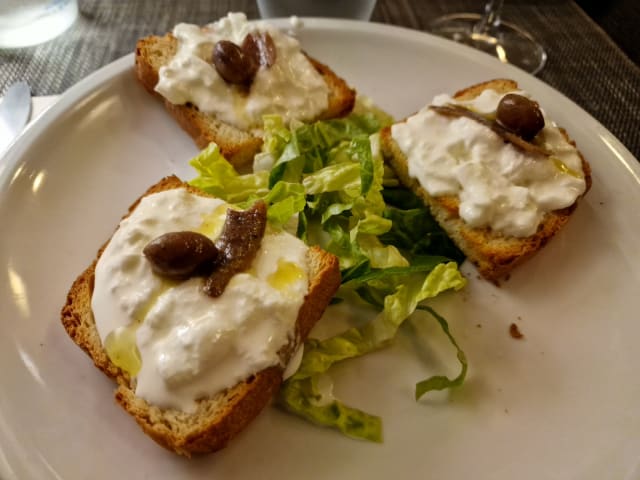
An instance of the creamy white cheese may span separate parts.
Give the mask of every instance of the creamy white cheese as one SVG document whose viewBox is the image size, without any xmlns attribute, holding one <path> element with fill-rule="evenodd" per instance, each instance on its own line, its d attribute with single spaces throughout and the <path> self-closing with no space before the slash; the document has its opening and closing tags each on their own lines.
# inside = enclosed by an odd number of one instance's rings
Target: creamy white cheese
<svg viewBox="0 0 640 480">
<path fill-rule="evenodd" d="M 275 114 L 282 116 L 287 125 L 291 120 L 310 121 L 328 108 L 329 89 L 322 77 L 303 54 L 298 40 L 281 32 L 265 22 L 249 23 L 243 13 L 230 13 L 225 17 L 203 28 L 189 24 L 178 24 L 173 31 L 178 43 L 177 52 L 168 65 L 161 67 L 159 73 L 159 82 L 154 89 L 175 105 L 190 102 L 204 112 L 214 114 L 223 121 L 246 130 L 262 127 L 262 115 Z M 252 32 L 267 32 L 273 39 L 276 49 L 276 60 L 274 65 L 268 68 L 264 66 L 260 67 L 247 94 L 237 86 L 229 84 L 222 79 L 211 62 L 214 46 L 219 40 L 229 40 L 241 46 L 246 35 Z"/>
<path fill-rule="evenodd" d="M 223 226 L 227 205 L 220 200 L 193 195 L 184 189 L 175 189 L 146 196 L 128 218 L 123 220 L 102 255 L 96 267 L 92 307 L 99 335 L 109 354 L 117 337 L 116 351 L 137 348 L 141 362 L 136 373 L 136 395 L 163 408 L 175 408 L 189 412 L 195 409 L 197 399 L 214 395 L 267 367 L 282 364 L 277 351 L 293 338 L 298 311 L 308 290 L 307 247 L 302 241 L 284 232 L 267 231 L 250 270 L 234 276 L 220 297 L 212 298 L 201 292 L 202 278 L 194 278 L 181 282 L 168 282 L 153 273 L 141 251 L 149 241 L 164 233 L 185 230 L 200 231 L 215 240 Z M 128 337 L 136 344 L 126 345 Z"/>
<path fill-rule="evenodd" d="M 567 142 L 555 123 L 545 116 L 545 127 L 539 134 L 546 149 L 553 153 L 550 157 L 525 152 L 508 143 L 487 127 L 467 117 L 453 118 L 438 114 L 427 106 L 405 121 L 392 126 L 392 136 L 408 160 L 409 175 L 417 179 L 422 187 L 432 196 L 457 195 L 460 201 L 459 212 L 461 218 L 472 227 L 489 227 L 508 236 L 525 237 L 535 233 L 546 212 L 570 206 L 585 191 L 586 185 L 580 157 L 577 150 Z M 453 104 L 462 105 L 484 115 L 495 115 L 497 106 L 503 95 L 493 90 L 484 90 L 481 95 L 470 101 L 458 101 L 447 95 L 436 96 L 431 105 Z M 514 92 L 527 96 L 526 92 Z"/>
</svg>

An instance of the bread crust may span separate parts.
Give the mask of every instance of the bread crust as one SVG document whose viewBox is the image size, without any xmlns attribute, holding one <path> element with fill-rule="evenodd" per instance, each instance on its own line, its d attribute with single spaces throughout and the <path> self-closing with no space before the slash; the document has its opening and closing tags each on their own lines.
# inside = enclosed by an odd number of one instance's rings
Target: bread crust
<svg viewBox="0 0 640 480">
<path fill-rule="evenodd" d="M 578 200 L 587 193 L 592 183 L 590 166 L 579 151 L 586 182 L 585 192 L 569 207 L 549 212 L 544 217 L 535 234 L 528 237 L 520 238 L 505 235 L 488 228 L 470 228 L 459 216 L 459 197 L 452 195 L 433 197 L 419 184 L 418 180 L 409 175 L 407 159 L 391 135 L 391 127 L 386 127 L 381 132 L 381 146 L 384 158 L 396 173 L 403 184 L 417 194 L 430 209 L 431 213 L 440 225 L 477 268 L 480 274 L 488 280 L 495 282 L 509 273 L 512 269 L 526 261 L 543 248 L 548 242 L 568 221 L 578 204 Z M 507 79 L 494 79 L 468 87 L 455 93 L 454 98 L 461 100 L 468 100 L 474 98 L 488 88 L 504 93 L 517 90 L 518 86 L 515 81 Z M 564 129 L 559 128 L 563 135 L 572 146 L 577 147 Z"/>
<path fill-rule="evenodd" d="M 169 33 L 163 36 L 151 36 L 140 39 L 137 43 L 135 58 L 135 71 L 137 78 L 147 91 L 162 100 L 167 110 L 178 123 L 193 139 L 199 148 L 205 148 L 212 142 L 216 143 L 227 160 L 235 166 L 240 167 L 250 163 L 261 148 L 262 139 L 259 135 L 239 129 L 218 119 L 213 115 L 200 112 L 196 106 L 190 104 L 176 105 L 167 100 L 154 90 L 159 80 L 159 68 L 167 63 L 176 54 L 177 42 L 173 34 Z M 340 117 L 350 113 L 355 103 L 355 90 L 351 88 L 326 65 L 306 55 L 310 62 L 322 77 L 329 88 L 329 106 L 317 119 L 324 119 Z"/>
<path fill-rule="evenodd" d="M 190 414 L 173 409 L 161 409 L 135 396 L 135 379 L 131 379 L 127 373 L 111 363 L 102 346 L 91 309 L 91 302 L 96 264 L 108 242 L 99 249 L 96 259 L 77 277 L 72 285 L 61 313 L 62 324 L 73 341 L 87 353 L 97 367 L 118 384 L 114 398 L 127 412 L 133 416 L 144 432 L 162 446 L 179 454 L 187 456 L 212 452 L 223 448 L 230 440 L 250 423 L 271 400 L 278 390 L 282 381 L 283 368 L 279 365 L 270 367 L 258 372 L 233 387 L 210 398 L 199 400 L 196 413 Z M 321 316 L 340 284 L 339 259 L 317 247 L 310 247 L 307 254 L 310 283 L 308 292 L 298 313 L 294 338 L 279 351 L 280 357 L 287 363 L 299 345 L 303 343 L 310 331 Z M 153 193 L 176 188 L 185 188 L 193 193 L 206 196 L 204 193 L 184 183 L 174 175 L 163 179 L 151 187 L 132 204 L 124 218 L 131 214 L 143 197 Z"/>
</svg>

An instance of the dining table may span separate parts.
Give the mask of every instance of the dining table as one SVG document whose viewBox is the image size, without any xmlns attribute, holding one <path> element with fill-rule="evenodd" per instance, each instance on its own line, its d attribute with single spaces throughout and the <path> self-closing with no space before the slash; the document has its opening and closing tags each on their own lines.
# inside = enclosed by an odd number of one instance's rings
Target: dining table
<svg viewBox="0 0 640 480">
<path fill-rule="evenodd" d="M 613 38 L 633 38 L 638 19 L 630 15 L 618 14 L 617 22 L 610 16 L 602 18 L 611 26 L 607 31 L 586 13 L 585 9 L 574 0 L 507 0 L 503 8 L 503 21 L 513 23 L 528 31 L 544 48 L 548 56 L 546 64 L 537 76 L 579 105 L 617 137 L 636 158 L 640 158 L 640 68 L 630 57 L 637 57 L 637 51 L 625 52 Z M 79 17 L 69 30 L 49 42 L 26 48 L 0 49 L 0 94 L 15 81 L 24 80 L 28 82 L 35 97 L 46 96 L 53 99 L 94 71 L 135 50 L 137 39 L 152 34 L 164 34 L 179 22 L 206 24 L 232 11 L 244 11 L 249 18 L 260 18 L 255 0 L 172 1 L 168 0 L 79 0 Z M 432 21 L 442 15 L 459 12 L 483 12 L 483 0 L 378 0 L 370 21 L 427 32 Z M 632 13 L 638 13 L 637 7 L 632 7 Z"/>
</svg>

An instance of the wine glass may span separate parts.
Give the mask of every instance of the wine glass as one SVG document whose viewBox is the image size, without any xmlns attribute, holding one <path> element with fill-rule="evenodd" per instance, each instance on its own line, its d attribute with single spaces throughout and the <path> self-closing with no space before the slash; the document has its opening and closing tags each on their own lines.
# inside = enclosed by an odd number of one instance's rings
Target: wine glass
<svg viewBox="0 0 640 480">
<path fill-rule="evenodd" d="M 546 62 L 547 56 L 544 50 L 528 32 L 515 25 L 503 22 L 501 16 L 503 0 L 488 0 L 485 6 L 484 14 L 461 13 L 442 16 L 431 23 L 430 28 L 431 33 L 451 39 L 491 54 L 504 63 L 510 63 L 530 73 L 534 74 L 540 71 Z"/>
</svg>

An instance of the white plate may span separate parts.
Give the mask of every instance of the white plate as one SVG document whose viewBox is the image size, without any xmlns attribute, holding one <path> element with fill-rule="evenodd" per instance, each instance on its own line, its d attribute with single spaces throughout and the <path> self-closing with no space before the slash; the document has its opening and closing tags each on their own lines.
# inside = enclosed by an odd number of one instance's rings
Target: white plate
<svg viewBox="0 0 640 480">
<path fill-rule="evenodd" d="M 362 92 L 399 117 L 413 112 L 437 94 L 500 75 L 517 79 L 575 139 L 593 167 L 594 186 L 565 230 L 500 288 L 477 279 L 473 269 L 465 266 L 471 282 L 465 292 L 440 297 L 435 306 L 448 318 L 471 363 L 465 386 L 449 395 L 433 395 L 417 403 L 413 399 L 414 382 L 435 373 L 456 373 L 453 354 L 430 321 L 422 319 L 402 329 L 395 346 L 336 368 L 337 391 L 347 402 L 383 416 L 385 441 L 381 446 L 347 439 L 330 430 L 318 428 L 270 407 L 223 452 L 189 461 L 165 451 L 143 435 L 135 423 L 114 403 L 111 383 L 67 337 L 60 324 L 59 312 L 73 278 L 89 263 L 131 201 L 162 176 L 173 173 L 189 179 L 194 175 L 186 163 L 197 149 L 166 114 L 161 105 L 135 82 L 131 55 L 111 64 L 72 88 L 23 135 L 0 165 L 0 262 L 5 272 L 0 283 L 0 474 L 4 479 L 225 478 L 390 478 L 394 476 L 442 479 L 640 479 L 640 383 L 638 379 L 640 324 L 640 215 L 640 165 L 611 134 L 572 102 L 534 78 L 472 50 L 417 32 L 381 25 L 311 20 L 300 34 L 305 50 L 331 65 Z M 332 329 L 339 312 L 331 309 L 324 319 L 326 329 Z M 516 341 L 507 333 L 514 322 L 526 337 Z"/>
</svg>

